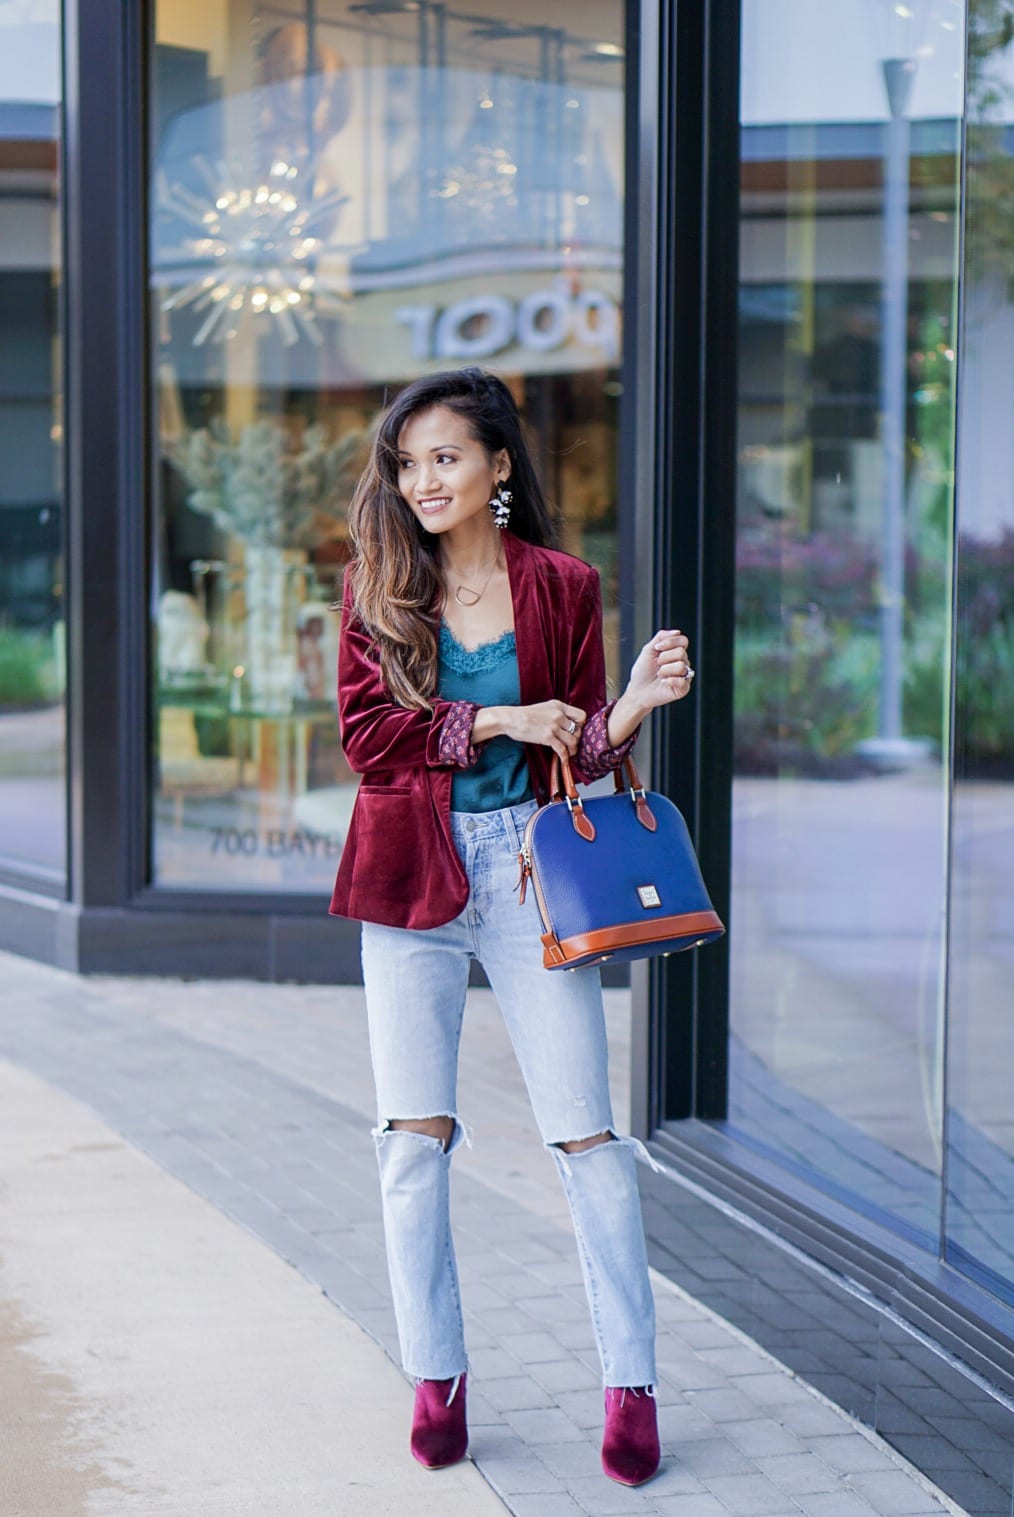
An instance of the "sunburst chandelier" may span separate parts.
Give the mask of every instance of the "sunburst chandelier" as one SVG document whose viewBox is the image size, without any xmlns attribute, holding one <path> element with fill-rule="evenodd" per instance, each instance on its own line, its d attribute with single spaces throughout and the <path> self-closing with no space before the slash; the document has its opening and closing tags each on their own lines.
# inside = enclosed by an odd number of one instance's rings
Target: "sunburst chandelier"
<svg viewBox="0 0 1014 1517">
<path fill-rule="evenodd" d="M 194 347 L 233 339 L 246 319 L 273 320 L 286 347 L 296 344 L 302 335 L 319 347 L 324 341 L 317 318 L 339 315 L 348 298 L 347 281 L 332 252 L 326 268 L 321 261 L 325 238 L 347 196 L 338 189 L 315 194 L 313 169 L 278 157 L 262 176 L 250 175 L 241 162 L 211 162 L 197 154 L 191 161 L 202 184 L 200 191 L 160 174 L 155 188 L 158 208 L 194 230 L 184 233 L 177 245 L 160 249 L 158 281 L 169 288 L 159 303 L 164 314 L 189 308 L 205 315 L 193 338 Z"/>
</svg>

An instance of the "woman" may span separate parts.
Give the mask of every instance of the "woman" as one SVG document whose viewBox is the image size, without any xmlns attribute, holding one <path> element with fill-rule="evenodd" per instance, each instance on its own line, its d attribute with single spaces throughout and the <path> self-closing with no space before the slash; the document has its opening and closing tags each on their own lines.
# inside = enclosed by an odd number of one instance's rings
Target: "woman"
<svg viewBox="0 0 1014 1517">
<path fill-rule="evenodd" d="M 431 1469 L 454 1463 L 466 1453 L 465 1342 L 448 1208 L 450 1157 L 464 1136 L 456 1105 L 457 1056 L 470 959 L 479 958 L 500 1004 L 544 1141 L 553 1153 L 571 1207 L 606 1389 L 603 1467 L 609 1477 L 634 1486 L 653 1476 L 660 1462 L 655 1407 L 654 1317 L 635 1173 L 635 1140 L 615 1134 L 607 1081 L 607 1049 L 598 969 L 553 974 L 544 969 L 535 902 L 518 903 L 518 852 L 526 819 L 548 796 L 552 755 L 568 756 L 577 780 L 592 781 L 623 762 L 648 711 L 686 695 L 693 677 L 684 635 L 661 631 L 641 650 L 622 696 L 606 703 L 599 580 L 593 568 L 550 547 L 553 532 L 509 389 L 493 375 L 470 369 L 421 378 L 402 392 L 384 417 L 349 515 L 356 556 L 345 573 L 339 665 L 339 706 L 343 752 L 362 777 L 330 910 L 363 920 L 362 956 L 378 1107 L 377 1142 L 388 1261 L 404 1368 L 418 1382 L 410 1449 Z"/>
</svg>

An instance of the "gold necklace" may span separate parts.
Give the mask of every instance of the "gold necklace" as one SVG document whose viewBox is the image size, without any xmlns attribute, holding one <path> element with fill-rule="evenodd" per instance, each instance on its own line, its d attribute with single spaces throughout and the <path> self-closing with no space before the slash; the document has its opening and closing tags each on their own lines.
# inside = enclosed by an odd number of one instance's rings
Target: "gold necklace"
<svg viewBox="0 0 1014 1517">
<path fill-rule="evenodd" d="M 498 541 L 497 552 L 481 588 L 478 591 L 464 584 L 458 584 L 455 588 L 453 593 L 455 601 L 463 607 L 470 608 L 478 604 L 481 600 L 487 589 L 494 571 L 500 559 L 500 544 Z"/>
</svg>

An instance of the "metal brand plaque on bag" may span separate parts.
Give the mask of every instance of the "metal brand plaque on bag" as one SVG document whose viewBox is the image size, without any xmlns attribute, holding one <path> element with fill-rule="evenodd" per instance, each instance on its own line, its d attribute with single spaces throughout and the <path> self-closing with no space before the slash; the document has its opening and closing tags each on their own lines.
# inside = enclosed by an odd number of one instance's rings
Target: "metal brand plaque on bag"
<svg viewBox="0 0 1014 1517">
<path fill-rule="evenodd" d="M 644 885 L 637 887 L 637 891 L 642 907 L 646 908 L 657 907 L 661 905 L 661 899 L 659 893 L 654 885 Z"/>
</svg>

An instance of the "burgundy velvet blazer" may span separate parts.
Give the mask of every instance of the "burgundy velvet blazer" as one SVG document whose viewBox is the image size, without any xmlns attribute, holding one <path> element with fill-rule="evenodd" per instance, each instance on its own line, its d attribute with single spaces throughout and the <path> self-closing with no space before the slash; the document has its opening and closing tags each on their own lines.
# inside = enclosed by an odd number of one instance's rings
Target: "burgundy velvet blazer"
<svg viewBox="0 0 1014 1517">
<path fill-rule="evenodd" d="M 405 709 L 393 701 L 382 680 L 374 644 L 357 617 L 347 581 L 343 601 L 338 672 L 338 705 L 342 747 L 349 766 L 362 775 L 329 909 L 331 914 L 413 929 L 437 927 L 453 919 L 465 907 L 470 887 L 449 830 L 453 769 L 473 765 L 480 751 L 469 739 L 477 706 L 435 698 L 431 712 Z M 505 531 L 504 544 L 513 605 L 522 705 L 558 698 L 588 713 L 573 771 L 578 781 L 597 779 L 623 761 L 635 738 L 614 749 L 608 746 L 606 693 L 600 584 L 596 570 L 568 554 L 531 545 Z M 548 801 L 552 749 L 525 745 L 533 793 L 540 803 Z"/>
</svg>

